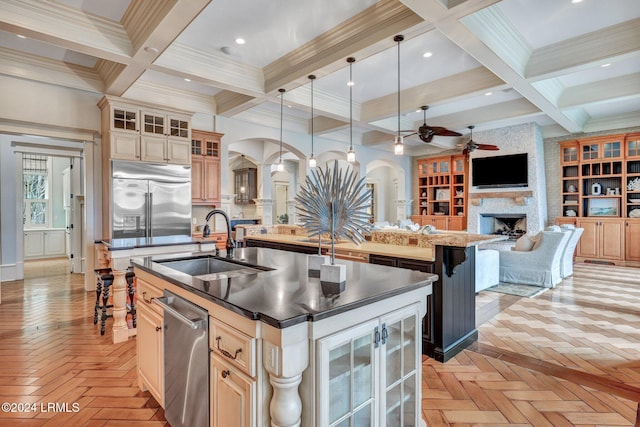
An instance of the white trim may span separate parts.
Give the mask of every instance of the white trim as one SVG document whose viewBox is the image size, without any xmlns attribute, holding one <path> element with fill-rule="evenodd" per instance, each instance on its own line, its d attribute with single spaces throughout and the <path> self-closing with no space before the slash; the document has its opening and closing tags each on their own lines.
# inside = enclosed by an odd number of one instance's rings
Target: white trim
<svg viewBox="0 0 640 427">
<path fill-rule="evenodd" d="M 41 144 L 29 142 L 12 141 L 11 146 L 17 148 L 13 151 L 17 153 L 30 153 L 50 156 L 73 157 L 82 157 L 83 153 L 83 147 L 74 147 L 54 146 L 47 144 Z"/>
</svg>

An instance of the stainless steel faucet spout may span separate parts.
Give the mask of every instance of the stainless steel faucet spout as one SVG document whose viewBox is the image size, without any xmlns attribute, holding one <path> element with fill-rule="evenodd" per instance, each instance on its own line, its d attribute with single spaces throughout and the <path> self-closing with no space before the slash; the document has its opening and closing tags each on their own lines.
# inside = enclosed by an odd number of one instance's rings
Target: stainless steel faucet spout
<svg viewBox="0 0 640 427">
<path fill-rule="evenodd" d="M 232 232 L 229 218 L 226 212 L 220 209 L 214 209 L 209 212 L 206 217 L 206 222 L 208 222 L 215 214 L 219 214 L 223 216 L 227 229 L 227 237 L 226 246 L 227 257 L 231 258 L 233 254 L 233 250 L 235 247 L 235 243 L 232 238 Z"/>
</svg>

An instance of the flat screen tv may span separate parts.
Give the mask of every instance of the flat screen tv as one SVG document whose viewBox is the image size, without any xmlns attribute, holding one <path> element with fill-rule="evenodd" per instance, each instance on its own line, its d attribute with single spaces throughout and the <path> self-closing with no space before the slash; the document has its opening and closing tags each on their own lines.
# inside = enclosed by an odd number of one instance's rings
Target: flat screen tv
<svg viewBox="0 0 640 427">
<path fill-rule="evenodd" d="M 528 186 L 528 162 L 527 153 L 477 158 L 472 158 L 472 185 L 481 188 L 525 187 Z"/>
</svg>

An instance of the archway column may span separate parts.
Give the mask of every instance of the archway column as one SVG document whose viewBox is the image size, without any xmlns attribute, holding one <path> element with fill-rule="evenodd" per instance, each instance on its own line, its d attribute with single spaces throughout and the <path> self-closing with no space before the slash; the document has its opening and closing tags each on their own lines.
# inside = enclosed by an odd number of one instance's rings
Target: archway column
<svg viewBox="0 0 640 427">
<path fill-rule="evenodd" d="M 273 199 L 254 199 L 256 207 L 256 217 L 260 218 L 263 225 L 273 225 Z"/>
</svg>

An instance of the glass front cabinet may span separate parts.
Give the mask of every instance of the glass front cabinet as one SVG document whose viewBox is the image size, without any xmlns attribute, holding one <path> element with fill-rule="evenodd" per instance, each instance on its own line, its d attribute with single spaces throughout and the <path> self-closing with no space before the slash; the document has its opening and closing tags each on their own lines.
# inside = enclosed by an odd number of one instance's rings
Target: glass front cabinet
<svg viewBox="0 0 640 427">
<path fill-rule="evenodd" d="M 318 371 L 319 395 L 318 425 L 334 427 L 405 426 L 420 426 L 421 414 L 416 391 L 420 385 L 420 347 L 417 342 L 419 323 L 418 307 L 414 305 L 393 312 L 345 331 L 318 340 L 317 350 L 320 363 Z"/>
</svg>

